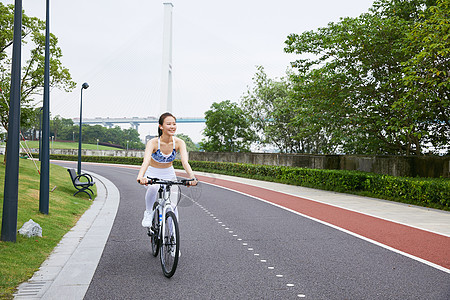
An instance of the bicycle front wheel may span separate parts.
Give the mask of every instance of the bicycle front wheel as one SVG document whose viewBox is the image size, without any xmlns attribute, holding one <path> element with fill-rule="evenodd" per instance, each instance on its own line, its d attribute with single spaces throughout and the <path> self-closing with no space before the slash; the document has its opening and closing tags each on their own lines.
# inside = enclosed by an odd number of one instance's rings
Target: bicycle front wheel
<svg viewBox="0 0 450 300">
<path fill-rule="evenodd" d="M 152 223 L 152 228 L 153 232 L 150 236 L 151 242 L 152 254 L 155 258 L 158 255 L 160 246 L 160 242 L 159 238 L 160 234 L 159 232 L 160 228 L 159 215 L 159 210 L 157 209 L 158 203 L 155 202 L 153 209 L 154 213 Z"/>
<path fill-rule="evenodd" d="M 161 251 L 160 256 L 162 268 L 164 275 L 169 278 L 172 277 L 176 270 L 177 265 L 179 257 L 180 250 L 180 246 L 179 229 L 177 220 L 175 215 L 173 211 L 168 211 L 165 216 L 165 221 L 164 230 L 162 238 L 163 238 L 160 251 Z"/>
</svg>

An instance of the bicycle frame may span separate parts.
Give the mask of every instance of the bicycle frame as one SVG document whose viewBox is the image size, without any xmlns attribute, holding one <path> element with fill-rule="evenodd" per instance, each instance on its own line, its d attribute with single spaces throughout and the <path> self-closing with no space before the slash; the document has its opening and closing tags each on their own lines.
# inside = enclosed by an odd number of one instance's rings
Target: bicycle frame
<svg viewBox="0 0 450 300">
<path fill-rule="evenodd" d="M 171 185 L 161 184 L 160 183 L 160 187 L 158 191 L 158 198 L 157 200 L 159 204 L 158 204 L 157 208 L 159 215 L 159 221 L 160 227 L 159 234 L 160 242 L 163 242 L 163 234 L 165 231 L 166 222 L 165 217 L 167 212 L 170 211 L 174 212 L 173 208 L 172 207 L 170 199 L 171 191 Z"/>
</svg>

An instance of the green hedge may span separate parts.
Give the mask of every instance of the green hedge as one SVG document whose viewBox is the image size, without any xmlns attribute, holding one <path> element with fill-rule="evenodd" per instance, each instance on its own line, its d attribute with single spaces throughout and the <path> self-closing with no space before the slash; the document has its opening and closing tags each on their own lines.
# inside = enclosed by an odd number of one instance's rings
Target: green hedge
<svg viewBox="0 0 450 300">
<path fill-rule="evenodd" d="M 398 177 L 355 171 L 310 169 L 303 168 L 280 166 L 258 165 L 235 163 L 198 161 L 189 161 L 193 170 L 214 173 L 218 173 L 277 182 L 341 192 L 354 193 L 413 204 L 450 210 L 450 179 L 445 179 L 414 178 Z M 138 165 L 142 164 L 142 158 L 128 157 L 107 157 L 83 156 L 81 161 Z M 51 159 L 72 160 L 76 161 L 78 156 L 62 155 L 50 155 Z M 174 168 L 182 168 L 181 162 L 177 159 L 174 163 Z"/>
<path fill-rule="evenodd" d="M 210 172 L 217 172 L 225 174 L 280 182 L 290 184 L 343 192 L 348 192 L 367 195 L 392 200 L 408 203 L 434 207 L 444 209 L 450 209 L 450 179 L 413 178 L 399 177 L 356 171 L 311 169 L 281 166 L 255 165 L 234 163 L 189 161 L 194 170 Z"/>
<path fill-rule="evenodd" d="M 134 157 L 107 156 L 82 156 L 81 158 L 82 162 L 94 162 L 105 163 L 120 164 L 141 165 L 142 163 L 142 158 Z M 73 155 L 51 154 L 49 159 L 60 160 L 73 161 L 77 161 L 79 156 Z M 39 157 L 36 154 L 35 157 Z"/>
</svg>

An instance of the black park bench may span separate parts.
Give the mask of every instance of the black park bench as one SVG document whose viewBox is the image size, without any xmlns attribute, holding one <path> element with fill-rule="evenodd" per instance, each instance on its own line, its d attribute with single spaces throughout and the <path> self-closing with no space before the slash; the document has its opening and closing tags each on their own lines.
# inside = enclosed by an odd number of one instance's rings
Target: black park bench
<svg viewBox="0 0 450 300">
<path fill-rule="evenodd" d="M 75 170 L 73 169 L 67 169 L 70 175 L 72 182 L 74 186 L 78 191 L 73 194 L 74 196 L 79 193 L 82 192 L 88 194 L 91 200 L 94 194 L 90 187 L 94 185 L 95 183 L 93 180 L 92 176 L 86 173 L 78 175 L 77 175 Z M 80 181 L 81 177 L 87 179 L 87 181 Z"/>
</svg>

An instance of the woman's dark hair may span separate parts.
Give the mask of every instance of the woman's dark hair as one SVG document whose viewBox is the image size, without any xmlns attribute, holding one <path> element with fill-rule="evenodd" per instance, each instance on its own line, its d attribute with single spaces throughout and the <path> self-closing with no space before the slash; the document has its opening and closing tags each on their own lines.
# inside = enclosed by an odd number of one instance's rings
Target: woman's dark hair
<svg viewBox="0 0 450 300">
<path fill-rule="evenodd" d="M 164 123 L 165 118 L 169 117 L 173 117 L 175 120 L 176 121 L 175 115 L 174 117 L 171 113 L 167 112 L 165 113 L 164 113 L 160 116 L 159 121 L 159 125 L 161 125 L 161 127 Z M 159 137 L 162 136 L 162 131 L 158 125 L 158 135 Z"/>
</svg>

